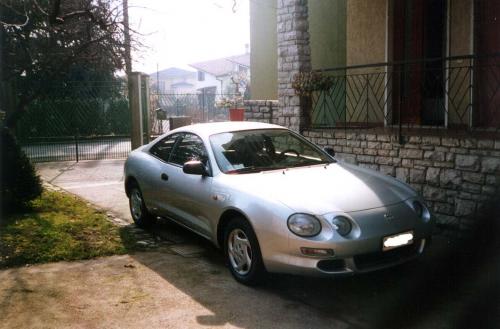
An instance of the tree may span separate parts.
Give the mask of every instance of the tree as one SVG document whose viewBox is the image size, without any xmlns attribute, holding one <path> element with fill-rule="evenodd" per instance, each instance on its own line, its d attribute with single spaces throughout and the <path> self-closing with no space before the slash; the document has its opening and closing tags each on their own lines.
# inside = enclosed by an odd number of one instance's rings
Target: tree
<svg viewBox="0 0 500 329">
<path fill-rule="evenodd" d="M 113 78 L 115 72 L 124 66 L 126 44 L 124 40 L 124 26 L 122 22 L 121 4 L 114 0 L 0 0 L 0 78 L 2 85 L 2 109 L 7 112 L 6 125 L 12 128 L 32 101 L 45 97 L 56 91 L 66 87 L 64 82 L 75 80 L 75 76 L 83 79 L 96 78 L 100 80 Z"/>
</svg>

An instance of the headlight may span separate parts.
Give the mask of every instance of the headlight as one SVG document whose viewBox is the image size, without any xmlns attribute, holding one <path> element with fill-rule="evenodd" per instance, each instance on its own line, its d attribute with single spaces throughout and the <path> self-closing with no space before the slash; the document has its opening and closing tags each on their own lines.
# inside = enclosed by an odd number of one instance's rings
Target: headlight
<svg viewBox="0 0 500 329">
<path fill-rule="evenodd" d="M 431 218 L 431 216 L 430 212 L 426 206 L 421 202 L 417 200 L 408 200 L 410 201 L 409 203 L 410 205 L 413 209 L 418 217 L 422 219 L 424 222 L 428 222 Z"/>
<path fill-rule="evenodd" d="M 346 236 L 350 233 L 352 229 L 352 225 L 349 219 L 345 217 L 341 216 L 337 216 L 331 221 L 334 225 L 334 227 L 341 236 Z"/>
<path fill-rule="evenodd" d="M 412 204 L 413 208 L 416 213 L 418 217 L 422 217 L 424 209 L 424 206 L 418 201 L 413 201 Z"/>
<path fill-rule="evenodd" d="M 311 215 L 299 213 L 289 216 L 287 224 L 290 231 L 299 236 L 304 237 L 312 237 L 318 235 L 322 230 L 321 224 L 317 218 Z"/>
</svg>

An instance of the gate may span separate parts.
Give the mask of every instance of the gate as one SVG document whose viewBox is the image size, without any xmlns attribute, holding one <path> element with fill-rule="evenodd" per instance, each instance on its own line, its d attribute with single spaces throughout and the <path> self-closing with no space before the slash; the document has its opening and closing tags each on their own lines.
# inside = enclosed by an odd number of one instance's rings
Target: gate
<svg viewBox="0 0 500 329">
<path fill-rule="evenodd" d="M 197 93 L 168 93 L 152 90 L 150 94 L 150 109 L 154 112 L 151 116 L 151 125 L 153 134 L 158 135 L 168 131 L 169 127 L 168 123 L 168 119 L 174 117 L 180 117 L 185 116 L 190 117 L 193 123 L 227 121 L 229 117 L 227 108 L 218 108 L 215 101 L 223 97 L 231 98 L 235 95 L 226 94 L 222 95 L 207 91 L 204 89 Z M 157 114 L 158 111 L 162 112 L 162 120 Z"/>
<path fill-rule="evenodd" d="M 66 87 L 46 98 L 35 100 L 28 108 L 16 126 L 16 135 L 24 151 L 32 162 L 65 161 L 96 160 L 126 158 L 131 150 L 131 114 L 126 80 L 117 82 L 67 82 Z M 149 140 L 147 131 L 152 135 L 159 135 L 169 130 L 168 118 L 188 115 L 193 123 L 220 121 L 228 121 L 228 109 L 216 107 L 216 100 L 222 97 L 233 98 L 234 95 L 219 95 L 206 90 L 189 94 L 150 92 L 148 97 L 141 97 L 144 138 L 145 143 Z M 142 81 L 141 86 L 141 93 L 146 96 L 147 89 Z M 158 109 L 163 113 L 162 117 L 157 115 Z M 149 107 L 150 115 L 145 112 Z M 149 98 L 149 106 L 145 106 Z M 149 124 L 145 118 L 149 118 Z"/>
<path fill-rule="evenodd" d="M 125 81 L 118 82 L 66 83 L 67 87 L 61 90 L 47 98 L 36 100 L 30 105 L 16 127 L 16 135 L 24 151 L 33 162 L 56 161 L 70 161 L 124 158 L 130 151 L 130 132 L 131 128 L 127 86 Z"/>
</svg>

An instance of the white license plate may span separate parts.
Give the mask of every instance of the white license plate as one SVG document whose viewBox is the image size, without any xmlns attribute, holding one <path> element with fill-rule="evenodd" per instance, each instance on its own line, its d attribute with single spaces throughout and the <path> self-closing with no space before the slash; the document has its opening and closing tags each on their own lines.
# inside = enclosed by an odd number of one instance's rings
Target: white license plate
<svg viewBox="0 0 500 329">
<path fill-rule="evenodd" d="M 400 233 L 395 235 L 389 236 L 383 238 L 383 251 L 385 251 L 389 250 L 403 246 L 412 244 L 414 240 L 413 241 L 414 234 L 413 236 L 413 231 L 407 231 L 409 232 Z"/>
</svg>

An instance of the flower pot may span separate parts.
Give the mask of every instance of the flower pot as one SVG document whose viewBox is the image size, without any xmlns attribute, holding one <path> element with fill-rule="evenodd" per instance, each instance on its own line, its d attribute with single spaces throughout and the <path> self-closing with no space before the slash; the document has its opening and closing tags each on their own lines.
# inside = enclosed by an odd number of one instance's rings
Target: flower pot
<svg viewBox="0 0 500 329">
<path fill-rule="evenodd" d="M 229 111 L 229 117 L 230 121 L 244 121 L 245 108 L 230 108 Z"/>
</svg>

